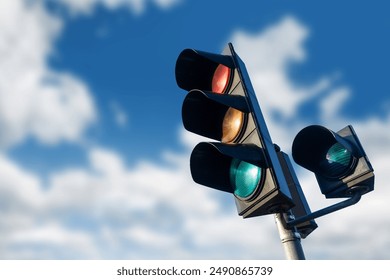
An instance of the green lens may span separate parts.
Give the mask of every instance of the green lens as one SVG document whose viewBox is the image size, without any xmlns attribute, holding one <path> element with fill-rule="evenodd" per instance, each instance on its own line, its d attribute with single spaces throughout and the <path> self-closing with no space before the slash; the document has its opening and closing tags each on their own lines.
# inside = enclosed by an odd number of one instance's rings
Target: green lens
<svg viewBox="0 0 390 280">
<path fill-rule="evenodd" d="M 353 158 L 351 152 L 348 150 L 342 145 L 338 143 L 336 143 L 330 147 L 326 154 L 326 159 L 323 163 L 323 167 L 329 177 L 335 177 L 343 175 L 350 167 Z"/>
<path fill-rule="evenodd" d="M 249 163 L 237 159 L 233 159 L 230 168 L 230 181 L 234 189 L 234 194 L 241 198 L 248 198 L 254 193 L 258 186 L 260 182 L 261 178 L 261 168 Z"/>
</svg>

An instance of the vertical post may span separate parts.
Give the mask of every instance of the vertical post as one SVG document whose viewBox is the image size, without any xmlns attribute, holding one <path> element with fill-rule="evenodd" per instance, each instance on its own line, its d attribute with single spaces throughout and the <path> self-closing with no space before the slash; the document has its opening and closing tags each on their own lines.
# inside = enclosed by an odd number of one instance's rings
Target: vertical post
<svg viewBox="0 0 390 280">
<path fill-rule="evenodd" d="M 279 233 L 280 238 L 285 252 L 286 258 L 289 260 L 304 260 L 305 258 L 302 246 L 301 245 L 301 238 L 299 233 L 294 226 L 290 230 L 285 222 L 290 220 L 292 215 L 290 211 L 287 213 L 275 213 L 275 220 Z"/>
</svg>

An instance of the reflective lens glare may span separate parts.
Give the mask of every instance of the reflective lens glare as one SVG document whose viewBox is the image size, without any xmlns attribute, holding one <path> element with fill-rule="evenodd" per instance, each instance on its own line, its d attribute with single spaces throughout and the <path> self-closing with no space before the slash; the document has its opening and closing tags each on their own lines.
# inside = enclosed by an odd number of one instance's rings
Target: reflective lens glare
<svg viewBox="0 0 390 280">
<path fill-rule="evenodd" d="M 212 92 L 218 93 L 221 94 L 225 93 L 229 83 L 231 71 L 231 69 L 225 65 L 219 64 L 214 73 L 212 80 Z"/>
<path fill-rule="evenodd" d="M 244 120 L 244 113 L 238 110 L 233 108 L 229 108 L 226 112 L 223 120 L 222 127 L 222 137 L 221 141 L 224 143 L 229 143 L 234 141 L 239 135 L 243 126 Z"/>
<path fill-rule="evenodd" d="M 258 186 L 260 182 L 261 178 L 261 168 L 249 163 L 237 159 L 233 159 L 231 163 L 230 170 L 230 181 L 234 189 L 234 194 L 241 198 L 248 198 L 254 193 Z"/>
<path fill-rule="evenodd" d="M 326 174 L 330 177 L 335 177 L 343 175 L 343 174 L 350 169 L 351 163 L 353 159 L 351 152 L 345 148 L 345 147 L 338 143 L 336 143 L 330 147 L 326 154 L 326 160 L 324 160 L 322 164 L 322 168 L 326 171 Z"/>
</svg>

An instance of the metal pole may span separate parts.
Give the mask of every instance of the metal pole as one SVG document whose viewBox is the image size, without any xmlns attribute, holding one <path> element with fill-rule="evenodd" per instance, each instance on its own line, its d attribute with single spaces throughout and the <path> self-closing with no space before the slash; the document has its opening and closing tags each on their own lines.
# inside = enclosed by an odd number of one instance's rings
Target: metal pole
<svg viewBox="0 0 390 280">
<path fill-rule="evenodd" d="M 286 222 L 292 219 L 292 215 L 290 211 L 287 213 L 275 213 L 275 220 L 279 233 L 280 237 L 285 253 L 287 260 L 305 260 L 305 256 L 301 244 L 301 238 L 299 233 L 295 227 L 288 228 Z"/>
</svg>

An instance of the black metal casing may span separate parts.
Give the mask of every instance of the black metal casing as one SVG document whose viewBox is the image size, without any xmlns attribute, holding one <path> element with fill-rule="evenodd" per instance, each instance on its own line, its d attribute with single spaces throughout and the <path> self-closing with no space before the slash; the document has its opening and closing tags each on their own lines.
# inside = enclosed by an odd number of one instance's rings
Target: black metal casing
<svg viewBox="0 0 390 280">
<path fill-rule="evenodd" d="M 178 57 L 175 70 L 178 87 L 189 91 L 183 103 L 182 116 L 184 127 L 192 132 L 221 142 L 222 132 L 222 119 L 229 108 L 235 108 L 245 114 L 245 128 L 241 131 L 239 136 L 233 143 L 207 142 L 199 143 L 193 150 L 190 161 L 191 174 L 195 182 L 222 191 L 233 193 L 234 191 L 229 181 L 229 167 L 233 158 L 245 161 L 261 167 L 263 179 L 259 185 L 255 194 L 249 199 L 242 199 L 235 196 L 238 213 L 245 218 L 285 211 L 294 206 L 289 188 L 286 181 L 273 143 L 271 139 L 245 66 L 234 50 L 232 44 L 229 44 L 222 54 L 213 54 L 189 49 L 185 49 Z M 212 93 L 211 82 L 214 71 L 221 64 L 230 68 L 233 74 L 230 81 L 228 90 L 223 94 Z"/>
<path fill-rule="evenodd" d="M 317 125 L 313 125 L 307 127 L 300 131 L 294 140 L 292 150 L 292 154 L 295 162 L 307 169 L 314 172 L 322 193 L 328 198 L 340 198 L 351 197 L 356 190 L 364 194 L 374 189 L 374 175 L 372 166 L 352 126 L 347 126 L 336 133 L 324 127 Z M 353 159 L 348 170 L 343 174 L 339 176 L 329 176 L 325 170 L 321 170 L 319 163 L 321 158 L 325 157 L 326 152 L 333 143 L 339 143 L 352 154 Z"/>
</svg>

